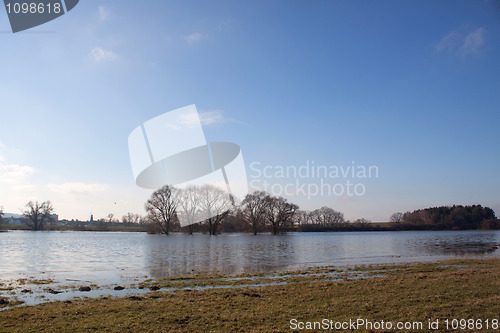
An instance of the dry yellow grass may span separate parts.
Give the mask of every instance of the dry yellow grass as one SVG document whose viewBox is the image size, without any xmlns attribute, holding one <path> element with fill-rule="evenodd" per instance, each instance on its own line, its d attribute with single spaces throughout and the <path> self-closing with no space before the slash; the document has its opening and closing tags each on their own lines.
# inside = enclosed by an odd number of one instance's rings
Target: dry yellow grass
<svg viewBox="0 0 500 333">
<path fill-rule="evenodd" d="M 319 321 L 326 319 L 341 322 L 362 318 L 374 321 L 416 321 L 424 323 L 424 331 L 429 320 L 440 320 L 440 332 L 445 331 L 444 320 L 473 318 L 492 321 L 500 317 L 500 259 L 468 260 L 379 267 L 371 267 L 367 270 L 382 270 L 383 277 L 333 282 L 324 277 L 316 281 L 306 278 L 295 277 L 292 282 L 285 285 L 265 286 L 257 288 L 230 288 L 202 290 L 185 290 L 174 293 L 154 292 L 145 296 L 108 299 L 95 299 L 67 302 L 54 302 L 31 307 L 14 308 L 0 312 L 0 332 L 209 332 L 290 332 L 290 320 L 294 318 L 300 321 Z M 484 328 L 469 331 L 493 332 Z"/>
</svg>

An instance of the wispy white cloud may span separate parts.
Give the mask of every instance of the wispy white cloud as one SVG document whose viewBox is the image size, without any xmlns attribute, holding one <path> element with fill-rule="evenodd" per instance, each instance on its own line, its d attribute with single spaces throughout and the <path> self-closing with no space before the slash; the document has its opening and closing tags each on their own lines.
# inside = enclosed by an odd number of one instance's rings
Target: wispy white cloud
<svg viewBox="0 0 500 333">
<path fill-rule="evenodd" d="M 29 166 L 25 166 L 17 164 L 12 164 L 7 162 L 5 158 L 1 157 L 0 160 L 0 183 L 5 184 L 16 186 L 26 185 L 28 182 L 28 178 L 36 172 L 35 168 Z"/>
<path fill-rule="evenodd" d="M 202 40 L 203 36 L 200 32 L 197 32 L 190 34 L 184 37 L 185 41 L 186 41 L 191 44 L 196 43 Z"/>
<path fill-rule="evenodd" d="M 234 20 L 230 19 L 227 19 L 227 20 L 219 22 L 219 23 L 216 28 L 216 31 L 220 33 L 221 32 L 231 29 L 234 23 Z"/>
<path fill-rule="evenodd" d="M 79 195 L 94 194 L 107 191 L 110 187 L 106 184 L 90 184 L 78 182 L 74 183 L 52 184 L 46 184 L 49 191 L 61 194 L 68 195 Z"/>
<path fill-rule="evenodd" d="M 460 52 L 464 55 L 474 54 L 478 54 L 481 50 L 485 43 L 486 35 L 486 30 L 483 26 L 472 31 L 465 36 L 464 41 L 461 47 Z"/>
<path fill-rule="evenodd" d="M 116 60 L 118 56 L 112 51 L 103 49 L 104 48 L 98 47 L 94 47 L 90 52 L 90 57 L 96 62 L 103 62 Z"/>
<path fill-rule="evenodd" d="M 435 46 L 435 51 L 438 53 L 452 53 L 464 57 L 475 55 L 479 55 L 483 49 L 486 43 L 486 36 L 487 30 L 483 27 L 476 28 L 470 27 L 465 28 L 457 28 L 441 38 L 439 42 Z"/>
<path fill-rule="evenodd" d="M 222 111 L 209 111 L 205 112 L 200 112 L 199 114 L 201 122 L 204 125 L 210 125 L 227 122 L 228 120 L 223 115 Z"/>
<path fill-rule="evenodd" d="M 98 9 L 99 21 L 103 22 L 104 21 L 109 17 L 109 13 L 107 9 L 106 8 L 102 6 L 98 6 Z"/>
<path fill-rule="evenodd" d="M 176 129 L 180 129 L 185 127 L 189 128 L 193 128 L 198 127 L 200 122 L 201 122 L 201 118 L 199 116 L 199 112 L 198 114 L 194 113 L 189 113 L 187 114 L 183 114 L 179 116 L 179 122 L 182 126 L 171 124 L 177 127 L 176 128 Z"/>
<path fill-rule="evenodd" d="M 14 191 L 18 192 L 20 191 L 27 192 L 34 191 L 37 187 L 37 185 L 33 184 L 30 179 L 36 172 L 37 170 L 30 166 L 11 163 L 3 156 L 2 152 L 9 148 L 0 141 L 0 188 L 6 193 Z"/>
<path fill-rule="evenodd" d="M 459 39 L 460 37 L 458 33 L 454 31 L 453 31 L 441 38 L 441 40 L 436 44 L 435 49 L 438 53 L 441 53 L 446 51 L 450 51 L 456 48 L 459 43 Z"/>
<path fill-rule="evenodd" d="M 233 118 L 229 118 L 224 115 L 224 111 L 220 110 L 215 110 L 211 111 L 200 111 L 199 114 L 200 119 L 202 124 L 206 126 L 213 125 L 229 123 L 233 123 L 241 125 L 249 126 L 249 124 L 245 122 Z"/>
<path fill-rule="evenodd" d="M 25 183 L 27 184 L 14 185 L 10 186 L 13 191 L 17 191 L 21 193 L 25 193 L 37 191 L 39 188 L 39 186 L 35 184 Z"/>
<path fill-rule="evenodd" d="M 190 127 L 198 126 L 199 122 L 205 126 L 213 125 L 223 123 L 230 121 L 230 119 L 225 118 L 222 111 L 217 110 L 215 111 L 202 111 L 198 112 L 198 116 L 195 114 L 191 114 L 183 115 L 179 118 L 181 124 L 185 126 Z"/>
<path fill-rule="evenodd" d="M 44 181 L 44 171 L 30 166 L 12 162 L 4 155 L 17 150 L 2 143 L 0 147 L 0 206 L 4 206 L 4 212 L 13 213 L 19 212 L 29 200 L 45 200 L 50 199 L 53 203 L 57 213 L 62 217 L 73 218 L 88 218 L 90 209 L 100 216 L 106 216 L 110 211 L 122 214 L 128 210 L 141 212 L 145 196 L 139 196 L 140 199 L 129 204 L 109 206 L 109 198 L 117 202 L 127 195 L 127 188 L 113 188 L 106 184 L 77 182 L 51 183 Z M 147 192 L 147 197 L 151 193 Z"/>
</svg>

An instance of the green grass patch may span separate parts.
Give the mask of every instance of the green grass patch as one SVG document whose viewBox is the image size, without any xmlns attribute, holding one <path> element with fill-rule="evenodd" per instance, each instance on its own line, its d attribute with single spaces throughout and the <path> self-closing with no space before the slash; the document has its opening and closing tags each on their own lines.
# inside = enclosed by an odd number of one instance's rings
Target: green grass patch
<svg viewBox="0 0 500 333">
<path fill-rule="evenodd" d="M 55 283 L 56 281 L 52 279 L 29 279 L 24 283 L 31 284 L 39 285 L 50 284 Z"/>
<path fill-rule="evenodd" d="M 146 232 L 145 228 L 141 226 L 124 226 L 90 225 L 86 226 L 62 225 L 49 225 L 44 226 L 43 230 L 46 231 L 104 231 L 127 232 Z M 20 225 L 2 224 L 0 226 L 0 230 L 4 231 L 11 230 L 31 230 L 28 226 L 24 225 Z"/>
</svg>

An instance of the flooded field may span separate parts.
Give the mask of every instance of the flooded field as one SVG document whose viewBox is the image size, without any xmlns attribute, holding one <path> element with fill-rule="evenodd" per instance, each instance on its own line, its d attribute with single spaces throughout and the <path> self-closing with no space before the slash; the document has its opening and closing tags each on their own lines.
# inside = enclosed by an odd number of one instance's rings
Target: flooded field
<svg viewBox="0 0 500 333">
<path fill-rule="evenodd" d="M 245 234 L 224 234 L 219 236 L 174 234 L 169 236 L 138 233 L 98 232 L 42 232 L 15 231 L 0 233 L 0 295 L 15 294 L 27 304 L 34 304 L 47 300 L 58 299 L 62 300 L 77 296 L 99 297 L 105 295 L 119 296 L 143 292 L 149 288 L 139 288 L 146 281 L 199 274 L 215 274 L 223 276 L 252 273 L 269 273 L 323 266 L 332 266 L 341 268 L 372 264 L 437 261 L 450 258 L 500 257 L 500 231 L 433 231 L 387 232 L 319 233 L 297 233 L 275 236 L 264 234 L 256 236 Z M 91 291 L 80 291 L 81 286 L 89 286 Z"/>
</svg>

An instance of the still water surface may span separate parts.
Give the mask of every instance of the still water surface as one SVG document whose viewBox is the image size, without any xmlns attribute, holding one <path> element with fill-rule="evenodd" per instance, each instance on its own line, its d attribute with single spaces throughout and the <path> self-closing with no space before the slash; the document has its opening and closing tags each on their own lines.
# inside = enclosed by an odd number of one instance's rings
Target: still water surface
<svg viewBox="0 0 500 333">
<path fill-rule="evenodd" d="M 49 278 L 59 281 L 82 281 L 100 284 L 130 283 L 147 278 L 158 278 L 203 272 L 217 272 L 230 274 L 278 271 L 325 265 L 346 266 L 379 263 L 396 263 L 418 261 L 436 261 L 449 258 L 464 257 L 500 257 L 500 231 L 435 231 L 323 233 L 297 233 L 275 236 L 264 234 L 256 236 L 245 234 L 225 234 L 217 236 L 173 234 L 169 236 L 121 232 L 46 232 L 12 231 L 0 233 L 0 280 L 27 278 Z"/>
</svg>

